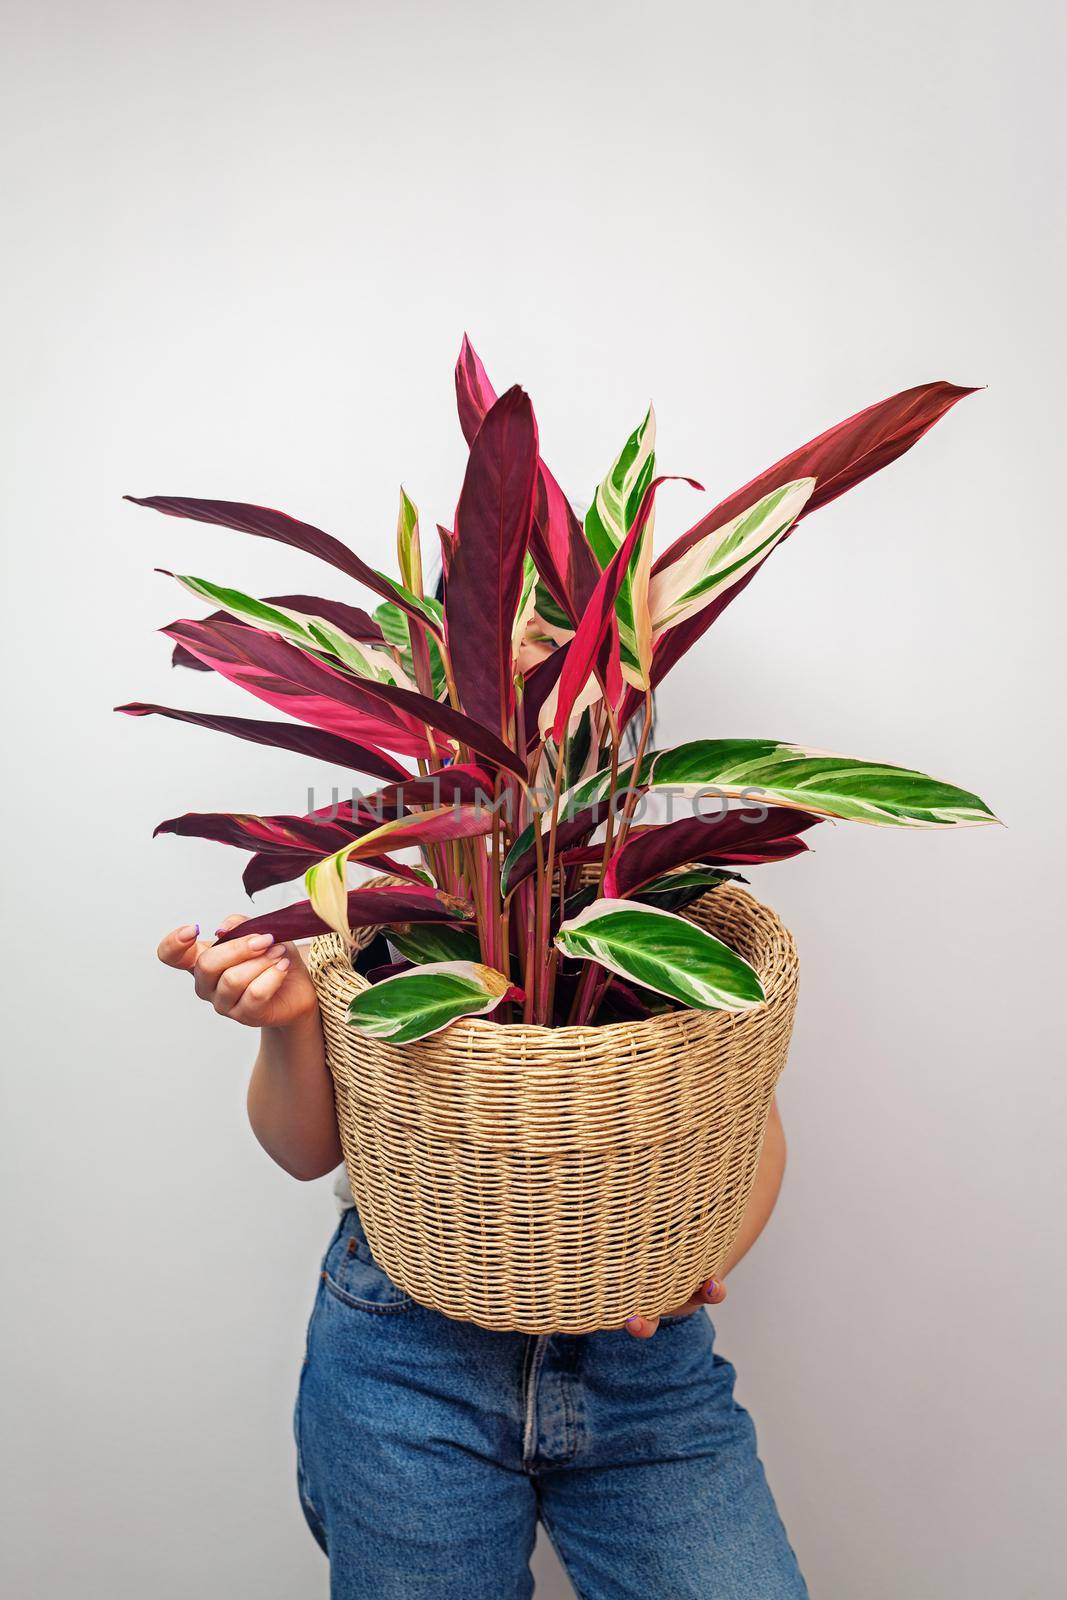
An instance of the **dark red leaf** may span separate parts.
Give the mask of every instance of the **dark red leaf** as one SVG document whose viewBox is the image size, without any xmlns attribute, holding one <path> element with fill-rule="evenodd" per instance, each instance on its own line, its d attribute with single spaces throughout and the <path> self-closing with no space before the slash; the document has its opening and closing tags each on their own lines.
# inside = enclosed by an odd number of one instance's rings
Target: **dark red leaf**
<svg viewBox="0 0 1067 1600">
<path fill-rule="evenodd" d="M 804 477 L 816 477 L 816 487 L 801 514 L 801 519 L 887 465 L 911 448 L 956 402 L 977 390 L 940 381 L 908 389 L 849 417 L 785 457 L 723 501 L 671 545 L 653 565 L 655 574 L 668 568 L 700 540 L 783 484 Z"/>
<path fill-rule="evenodd" d="M 941 381 L 907 390 L 850 417 L 792 453 L 719 504 L 673 544 L 653 565 L 654 574 L 670 567 L 698 541 L 783 484 L 800 477 L 816 476 L 817 484 L 798 521 L 898 458 L 915 444 L 958 400 L 977 391 Z M 712 603 L 663 634 L 655 646 L 651 676 L 655 688 L 687 650 L 710 628 L 725 608 L 745 589 L 762 565 L 762 561 Z M 641 700 L 630 692 L 622 708 L 621 723 L 627 722 Z M 795 529 L 779 542 L 783 545 Z"/>
<path fill-rule="evenodd" d="M 648 990 L 643 997 L 636 989 L 613 974 L 605 989 L 602 1001 L 616 1017 L 625 1020 L 645 1020 L 654 1014 L 648 998 Z"/>
<path fill-rule="evenodd" d="M 622 848 L 610 861 L 604 883 L 604 895 L 622 899 L 649 882 L 682 865 L 694 862 L 710 865 L 756 864 L 801 853 L 808 847 L 796 836 L 820 822 L 819 816 L 791 807 L 772 807 L 763 819 L 753 819 L 750 811 L 733 809 L 717 815 L 683 817 L 674 822 L 631 830 Z"/>
<path fill-rule="evenodd" d="M 453 531 L 444 528 L 441 524 L 437 524 L 437 528 L 442 555 L 442 577 L 443 583 L 447 583 L 447 578 L 450 570 L 455 547 L 455 535 Z"/>
<path fill-rule="evenodd" d="M 296 752 L 327 763 L 380 778 L 394 784 L 414 781 L 401 765 L 384 751 L 319 729 L 293 724 L 185 711 L 154 704 L 134 702 L 114 708 L 120 712 L 133 716 L 156 715 L 222 732 L 255 743 Z M 198 669 L 212 669 L 197 660 Z"/>
<path fill-rule="evenodd" d="M 348 923 L 352 928 L 459 921 L 470 918 L 472 910 L 469 904 L 428 886 L 372 886 L 353 889 L 348 896 Z M 311 937 L 332 931 L 315 913 L 309 901 L 303 901 L 243 922 L 219 936 L 218 942 L 268 931 L 279 941 L 290 941 Z"/>
<path fill-rule="evenodd" d="M 446 638 L 460 700 L 468 713 L 506 738 L 514 703 L 514 693 L 511 637 L 522 586 L 524 560 L 530 536 L 537 471 L 537 429 L 529 398 L 516 386 L 492 406 L 473 441 L 456 514 L 456 539 L 449 569 L 445 600 Z"/>
<path fill-rule="evenodd" d="M 311 850 L 317 858 L 333 853 L 379 824 L 358 825 L 346 820 L 284 815 L 266 815 L 213 813 L 190 813 L 163 821 L 154 829 L 154 836 L 165 834 L 202 838 L 256 852 L 285 853 L 295 850 Z"/>
<path fill-rule="evenodd" d="M 339 813 L 347 809 L 350 816 L 264 816 L 215 813 L 192 813 L 160 823 L 153 833 L 203 838 L 254 852 L 243 874 L 244 887 L 250 895 L 275 884 L 291 881 L 317 862 L 379 826 L 377 818 L 350 820 L 351 807 L 337 809 Z M 383 872 L 414 878 L 414 871 L 384 854 L 365 858 L 365 864 Z"/>
<path fill-rule="evenodd" d="M 382 850 L 392 850 L 486 833 L 491 825 L 491 811 L 458 804 L 447 809 L 444 816 L 428 818 L 421 813 L 405 813 L 398 788 L 391 808 L 389 790 L 382 790 L 362 804 L 353 820 L 351 801 L 327 808 L 305 820 L 312 822 L 324 817 L 336 822 L 335 830 L 324 829 L 320 847 L 303 851 L 267 850 L 252 857 L 243 874 L 244 885 L 250 896 L 273 884 L 289 881 L 347 842 L 365 837 L 384 823 L 407 818 L 407 826 L 382 839 Z M 420 881 L 416 869 L 385 854 L 362 855 L 361 864 L 391 875 Z M 349 839 L 337 842 L 329 835 L 348 826 Z M 457 785 L 456 798 L 467 785 Z"/>
<path fill-rule="evenodd" d="M 598 566 L 582 527 L 567 498 L 548 468 L 541 462 L 535 513 L 537 548 L 533 551 L 536 563 L 540 554 L 539 570 L 554 597 L 577 625 L 591 597 L 600 574 Z"/>
<path fill-rule="evenodd" d="M 489 803 L 493 800 L 494 780 L 483 768 L 470 764 L 456 764 L 432 771 L 421 777 L 407 777 L 401 782 L 386 786 L 363 797 L 364 808 L 381 809 L 384 821 L 396 813 L 396 806 L 408 807 L 424 804 L 435 808 L 454 803 L 463 804 Z"/>
<path fill-rule="evenodd" d="M 386 963 L 370 968 L 363 974 L 371 985 L 414 969 L 416 964 L 406 958 L 392 962 Z"/>
<path fill-rule="evenodd" d="M 173 496 L 125 497 L 128 501 L 177 517 L 221 526 L 278 541 L 322 559 L 363 584 L 384 599 L 397 604 L 426 627 L 432 627 L 422 612 L 407 602 L 390 581 L 378 573 L 339 540 L 314 526 L 272 509 L 241 502 Z"/>
<path fill-rule="evenodd" d="M 558 682 L 566 655 L 566 650 L 557 648 L 525 673 L 523 679 L 523 705 L 528 749 L 532 749 L 539 741 L 539 717 L 545 702 Z"/>
<path fill-rule="evenodd" d="M 475 437 L 487 412 L 498 398 L 488 378 L 481 362 L 470 343 L 468 337 L 464 334 L 455 372 L 458 411 L 461 427 L 468 445 L 472 445 Z"/>
<path fill-rule="evenodd" d="M 247 894 L 251 897 L 268 887 L 295 880 L 324 857 L 322 852 L 312 851 L 300 852 L 295 850 L 290 853 L 258 853 L 250 857 L 242 875 L 242 882 Z M 386 855 L 365 857 L 361 864 L 377 872 L 407 879 L 418 884 L 422 882 L 415 869 Z"/>
<path fill-rule="evenodd" d="M 384 823 L 405 815 L 408 806 L 425 805 L 436 807 L 452 804 L 467 805 L 492 800 L 493 780 L 478 767 L 459 765 L 381 788 L 361 798 L 354 826 L 352 800 L 338 801 L 311 815 L 353 825 L 352 837 L 359 837 Z M 283 859 L 278 852 L 257 854 L 250 859 L 243 875 L 244 887 L 250 895 L 274 884 L 288 881 L 304 872 L 330 850 L 307 851 L 302 855 L 294 850 L 291 857 Z M 364 859 L 363 864 L 382 872 L 418 881 L 414 869 L 385 855 Z"/>
<path fill-rule="evenodd" d="M 565 495 L 545 463 L 539 457 L 537 497 L 530 549 L 540 574 L 558 604 L 576 626 L 589 601 L 599 575 L 597 564 L 579 523 Z M 498 398 L 481 362 L 465 334 L 456 368 L 457 400 L 461 425 L 468 444 L 472 444 L 483 418 Z"/>
</svg>

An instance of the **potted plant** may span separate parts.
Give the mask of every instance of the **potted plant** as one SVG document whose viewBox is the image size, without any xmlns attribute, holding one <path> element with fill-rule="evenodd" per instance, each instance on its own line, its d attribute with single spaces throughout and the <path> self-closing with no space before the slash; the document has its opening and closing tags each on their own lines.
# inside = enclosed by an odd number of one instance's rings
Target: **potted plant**
<svg viewBox="0 0 1067 1600">
<path fill-rule="evenodd" d="M 518 386 L 498 398 L 466 339 L 456 370 L 459 414 L 470 452 L 452 528 L 439 527 L 443 604 L 426 592 L 417 509 L 402 490 L 397 535 L 399 578 L 381 574 L 335 537 L 273 510 L 234 502 L 155 496 L 135 503 L 287 543 L 328 563 L 378 597 L 376 611 L 304 594 L 263 598 L 185 574 L 177 581 L 214 609 L 205 618 L 171 623 L 176 665 L 214 670 L 292 720 L 245 720 L 134 702 L 120 711 L 162 715 L 310 756 L 378 781 L 378 788 L 305 815 L 185 814 L 155 830 L 218 840 L 252 852 L 243 878 L 249 893 L 305 875 L 308 898 L 234 930 L 314 940 L 308 961 L 319 995 L 346 1163 L 371 1249 L 416 1300 L 489 1327 L 578 1333 L 676 1305 L 724 1261 L 750 1192 L 773 1088 L 786 1058 L 796 996 L 796 951 L 780 921 L 740 886 L 738 869 L 803 853 L 806 834 L 828 817 L 919 829 L 995 821 L 979 797 L 918 772 L 766 739 L 707 738 L 655 749 L 652 693 L 805 516 L 901 455 L 968 390 L 945 383 L 922 385 L 869 408 L 808 443 L 712 509 L 654 557 L 654 413 L 631 434 L 580 522 L 539 453 L 534 410 Z M 672 819 L 651 820 L 645 809 L 654 796 L 674 802 Z M 350 888 L 350 865 L 372 867 L 380 876 Z M 419 865 L 397 854 L 416 846 Z"/>
</svg>

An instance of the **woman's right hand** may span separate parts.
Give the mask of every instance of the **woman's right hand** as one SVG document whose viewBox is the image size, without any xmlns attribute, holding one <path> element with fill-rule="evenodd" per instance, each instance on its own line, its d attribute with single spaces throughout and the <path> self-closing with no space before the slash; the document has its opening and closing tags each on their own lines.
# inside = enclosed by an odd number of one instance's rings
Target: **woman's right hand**
<svg viewBox="0 0 1067 1600">
<path fill-rule="evenodd" d="M 221 944 L 199 939 L 199 926 L 185 925 L 169 932 L 158 945 L 157 956 L 167 966 L 192 973 L 197 996 L 213 1005 L 216 1011 L 246 1025 L 256 1027 L 285 1028 L 313 1016 L 318 1005 L 313 984 L 295 945 L 276 944 L 269 933 L 232 939 Z M 235 914 L 226 919 L 217 932 L 229 931 L 247 919 Z"/>
</svg>

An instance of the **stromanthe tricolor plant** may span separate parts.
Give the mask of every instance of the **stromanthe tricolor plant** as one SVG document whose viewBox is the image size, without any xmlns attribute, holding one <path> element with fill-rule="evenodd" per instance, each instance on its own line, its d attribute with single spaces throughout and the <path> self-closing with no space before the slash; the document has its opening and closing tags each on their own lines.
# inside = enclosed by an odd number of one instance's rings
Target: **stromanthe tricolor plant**
<svg viewBox="0 0 1067 1600">
<path fill-rule="evenodd" d="M 277 511 L 239 502 L 153 495 L 135 504 L 287 544 L 329 565 L 376 600 L 374 607 L 307 594 L 261 596 L 192 574 L 168 574 L 211 610 L 168 625 L 176 666 L 216 672 L 288 720 L 218 715 L 137 702 L 117 708 L 133 716 L 156 714 L 298 754 L 377 782 L 378 787 L 307 815 L 183 814 L 156 830 L 219 840 L 250 853 L 243 880 L 250 893 L 304 876 L 308 898 L 232 930 L 290 940 L 331 930 L 352 944 L 359 929 L 385 928 L 393 959 L 351 1005 L 350 1023 L 367 1035 L 401 1044 L 429 1036 L 463 1017 L 546 1025 L 593 1024 L 680 1007 L 743 1012 L 764 1002 L 759 976 L 736 952 L 684 916 L 691 902 L 747 868 L 804 853 L 807 833 L 827 817 L 901 829 L 963 827 L 997 820 L 978 796 L 917 771 L 773 740 L 706 738 L 661 751 L 650 747 L 653 692 L 806 516 L 898 458 L 970 390 L 940 381 L 906 390 L 839 423 L 715 505 L 657 554 L 654 547 L 656 417 L 650 406 L 595 489 L 582 521 L 541 457 L 533 406 L 519 386 L 499 396 L 466 338 L 456 368 L 457 407 L 470 454 L 451 527 L 437 525 L 443 603 L 427 592 L 418 509 L 402 489 L 396 533 L 398 578 L 376 570 L 336 537 Z M 670 794 L 677 815 L 656 824 L 642 820 L 647 795 Z M 350 886 L 354 863 L 394 880 Z"/>
</svg>

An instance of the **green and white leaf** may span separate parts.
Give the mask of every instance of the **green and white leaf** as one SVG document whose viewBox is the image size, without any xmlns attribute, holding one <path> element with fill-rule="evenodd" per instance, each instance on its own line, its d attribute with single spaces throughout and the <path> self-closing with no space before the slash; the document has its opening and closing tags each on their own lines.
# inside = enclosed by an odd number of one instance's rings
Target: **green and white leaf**
<svg viewBox="0 0 1067 1600">
<path fill-rule="evenodd" d="M 342 850 L 313 865 L 305 875 L 305 885 L 312 908 L 324 923 L 347 942 L 351 942 L 351 932 L 348 921 L 347 906 L 347 874 L 348 850 Z"/>
<path fill-rule="evenodd" d="M 374 569 L 378 577 L 389 586 L 393 593 L 397 594 L 425 619 L 439 634 L 443 631 L 441 604 L 434 599 L 416 594 L 388 573 Z M 382 602 L 387 605 L 394 602 Z"/>
<path fill-rule="evenodd" d="M 421 966 L 431 963 L 458 961 L 478 961 L 480 956 L 479 940 L 474 933 L 442 924 L 427 924 L 401 927 L 393 926 L 386 931 L 388 940 L 401 956 Z"/>
<path fill-rule="evenodd" d="M 608 800 L 612 792 L 612 768 L 608 766 L 600 769 L 567 791 L 562 798 L 560 815 L 571 817 L 581 810 Z M 636 773 L 636 762 L 620 764 L 615 785 L 615 794 L 620 797 L 619 806 L 621 811 L 623 795 L 631 784 L 642 787 L 648 784 L 658 752 L 647 750 L 642 760 L 640 778 Z"/>
<path fill-rule="evenodd" d="M 796 806 L 820 815 L 873 824 L 925 828 L 987 824 L 998 820 L 978 796 L 914 770 L 833 755 L 774 740 L 697 740 L 657 754 L 652 767 L 651 789 L 667 787 L 694 795 L 705 789 L 766 804 Z"/>
<path fill-rule="evenodd" d="M 455 814 L 454 807 L 445 806 L 413 815 L 393 818 L 312 865 L 305 874 L 305 883 L 309 900 L 314 911 L 329 927 L 347 941 L 351 938 L 347 915 L 347 868 L 349 863 L 388 852 L 391 840 L 399 833 L 410 835 L 416 825 Z"/>
<path fill-rule="evenodd" d="M 544 819 L 539 815 L 535 820 L 527 824 L 516 836 L 502 863 L 501 870 L 501 893 L 506 894 L 510 886 L 510 878 L 517 862 L 530 850 L 534 848 L 537 831 L 544 831 L 538 826 Z"/>
<path fill-rule="evenodd" d="M 633 900 L 669 911 L 680 911 L 704 894 L 726 882 L 733 881 L 744 883 L 748 881 L 738 872 L 702 867 L 694 867 L 668 873 L 647 883 L 633 893 Z"/>
<path fill-rule="evenodd" d="M 535 588 L 535 597 L 534 610 L 552 636 L 562 643 L 575 632 L 568 616 L 557 603 L 543 582 L 537 581 Z"/>
<path fill-rule="evenodd" d="M 177 581 L 188 591 L 240 620 L 275 633 L 306 650 L 329 656 L 359 676 L 397 684 L 402 687 L 412 688 L 410 680 L 389 654 L 382 650 L 356 641 L 324 619 L 288 608 L 276 606 L 232 588 L 219 585 L 195 576 L 175 574 Z"/>
<path fill-rule="evenodd" d="M 334 656 L 349 670 L 359 676 L 409 689 L 414 687 L 412 680 L 391 654 L 385 650 L 354 641 L 331 624 L 319 618 L 309 618 L 308 630 L 320 649 Z"/>
<path fill-rule="evenodd" d="M 521 592 L 512 630 L 512 652 L 517 652 L 527 627 L 536 610 L 537 571 L 532 557 L 527 553 L 524 558 L 523 577 Z"/>
<path fill-rule="evenodd" d="M 566 788 L 571 788 L 581 782 L 584 774 L 592 775 L 590 769 L 600 757 L 599 748 L 593 749 L 593 715 L 588 709 L 572 722 L 564 746 L 565 766 L 563 782 Z M 546 754 L 556 750 L 553 743 L 546 748 Z"/>
<path fill-rule="evenodd" d="M 417 509 L 401 485 L 397 529 L 397 542 L 398 562 L 402 584 L 408 592 L 421 597 L 423 586 L 422 562 Z"/>
<path fill-rule="evenodd" d="M 386 642 L 398 652 L 403 670 L 409 678 L 413 678 L 414 672 L 411 655 L 408 615 L 392 602 L 383 602 L 374 610 L 374 618 L 381 628 Z M 445 672 L 437 638 L 431 633 L 428 637 L 431 671 L 435 698 L 441 698 L 445 690 Z M 442 625 L 443 608 L 435 599 L 426 599 L 422 603 L 431 610 L 440 629 Z"/>
<path fill-rule="evenodd" d="M 773 549 L 791 528 L 813 492 L 816 480 L 811 477 L 787 483 L 723 526 L 704 537 L 676 561 L 651 577 L 648 600 L 654 638 L 703 609 L 723 590 L 738 582 Z"/>
<path fill-rule="evenodd" d="M 644 420 L 632 434 L 598 489 L 585 518 L 585 534 L 601 568 L 607 566 L 630 530 L 655 469 L 655 415 L 651 404 Z M 650 516 L 632 558 L 615 605 L 620 637 L 620 662 L 625 679 L 636 687 L 647 688 L 651 639 L 647 611 L 647 576 L 650 564 L 654 517 Z"/>
<path fill-rule="evenodd" d="M 430 963 L 415 970 L 384 979 L 361 992 L 349 1005 L 348 1022 L 364 1035 L 398 1044 L 411 1042 L 437 1033 L 459 1018 L 490 1013 L 511 989 L 508 977 L 478 962 L 460 960 Z"/>
<path fill-rule="evenodd" d="M 634 982 L 679 1001 L 685 1006 L 708 1010 L 747 1010 L 764 1003 L 765 995 L 757 972 L 729 947 L 696 924 L 670 912 L 624 900 L 598 899 L 561 925 L 554 943 L 566 955 L 592 961 Z"/>
</svg>

